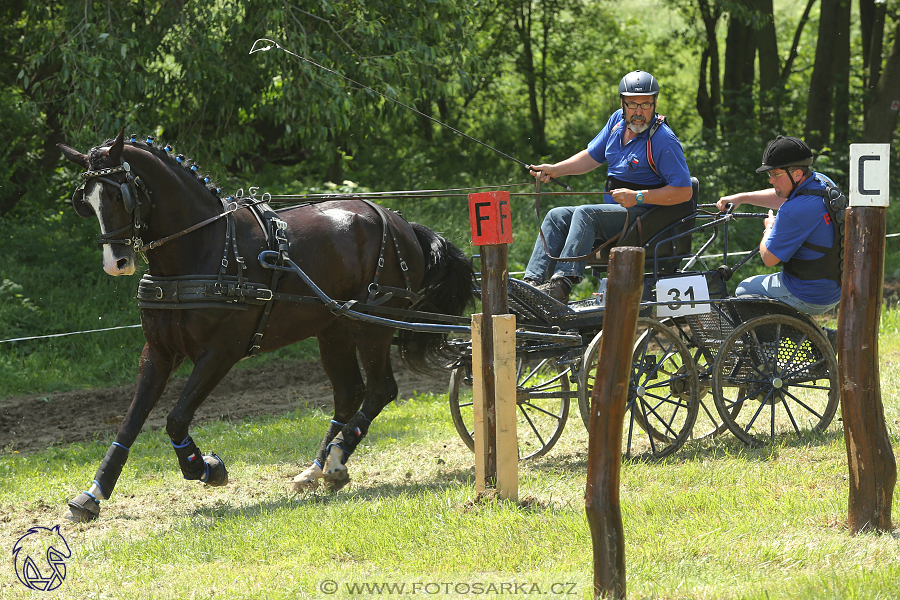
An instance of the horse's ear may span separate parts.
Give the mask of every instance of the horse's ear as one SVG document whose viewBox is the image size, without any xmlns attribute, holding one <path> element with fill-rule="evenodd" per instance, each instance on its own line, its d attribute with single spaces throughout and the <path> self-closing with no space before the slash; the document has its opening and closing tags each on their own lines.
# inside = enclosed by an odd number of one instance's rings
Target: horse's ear
<svg viewBox="0 0 900 600">
<path fill-rule="evenodd" d="M 64 144 L 57 144 L 57 145 L 64 155 L 66 159 L 88 170 L 88 159 L 87 155 L 81 153 Z"/>
<path fill-rule="evenodd" d="M 108 155 L 113 162 L 117 162 L 120 158 L 124 147 L 124 126 L 123 126 L 115 141 L 109 150 Z"/>
</svg>

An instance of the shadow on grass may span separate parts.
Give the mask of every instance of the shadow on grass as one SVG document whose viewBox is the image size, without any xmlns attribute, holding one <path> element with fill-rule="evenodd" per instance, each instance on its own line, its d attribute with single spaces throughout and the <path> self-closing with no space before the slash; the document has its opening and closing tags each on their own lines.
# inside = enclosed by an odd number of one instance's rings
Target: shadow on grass
<svg viewBox="0 0 900 600">
<path fill-rule="evenodd" d="M 777 460 L 781 451 L 789 449 L 827 446 L 844 437 L 842 429 L 830 429 L 822 434 L 805 433 L 801 436 L 787 432 L 776 436 L 775 442 L 761 447 L 750 447 L 728 432 L 713 438 L 689 441 L 676 454 L 657 460 L 648 454 L 623 458 L 623 464 L 677 464 L 700 461 L 735 459 L 757 462 Z M 526 465 L 527 469 L 539 472 L 556 472 L 560 470 L 587 469 L 588 459 L 586 452 L 579 452 L 553 456 L 552 452 L 536 461 L 528 461 Z"/>
</svg>

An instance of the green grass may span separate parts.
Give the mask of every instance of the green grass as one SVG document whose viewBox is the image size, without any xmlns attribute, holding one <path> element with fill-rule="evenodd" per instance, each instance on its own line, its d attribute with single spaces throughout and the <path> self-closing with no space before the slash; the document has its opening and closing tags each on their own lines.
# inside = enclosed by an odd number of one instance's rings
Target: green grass
<svg viewBox="0 0 900 600">
<path fill-rule="evenodd" d="M 520 503 L 476 499 L 471 455 L 454 432 L 443 396 L 427 395 L 401 401 L 387 408 L 349 464 L 353 481 L 340 493 L 289 494 L 285 485 L 313 457 L 329 416 L 319 411 L 303 411 L 233 424 L 218 422 L 195 428 L 194 437 L 205 451 L 215 451 L 228 461 L 231 483 L 225 488 L 209 488 L 183 480 L 163 432 L 147 432 L 139 438 L 112 499 L 105 503 L 99 523 L 63 526 L 74 555 L 67 563 L 69 573 L 55 598 L 326 598 L 320 588 L 327 579 L 338 583 L 337 597 L 368 597 L 354 586 L 376 584 L 406 585 L 406 592 L 393 596 L 496 597 L 472 590 L 557 589 L 550 597 L 589 598 L 592 573 L 591 540 L 584 509 L 587 434 L 574 414 L 559 444 L 544 459 L 520 465 Z M 625 529 L 627 582 L 630 598 L 892 598 L 900 575 L 900 534 L 850 536 L 847 526 L 847 470 L 844 443 L 837 422 L 822 438 L 751 451 L 728 434 L 710 442 L 692 442 L 664 463 L 628 462 L 622 468 L 621 501 Z M 30 527 L 60 524 L 66 501 L 89 484 L 110 440 L 28 454 L 0 455 L 0 534 L 7 549 Z M 898 353 L 893 335 L 880 367 L 886 417 L 895 447 L 899 444 Z M 34 597 L 17 581 L 9 561 L 0 572 L 0 595 L 5 599 Z"/>
</svg>

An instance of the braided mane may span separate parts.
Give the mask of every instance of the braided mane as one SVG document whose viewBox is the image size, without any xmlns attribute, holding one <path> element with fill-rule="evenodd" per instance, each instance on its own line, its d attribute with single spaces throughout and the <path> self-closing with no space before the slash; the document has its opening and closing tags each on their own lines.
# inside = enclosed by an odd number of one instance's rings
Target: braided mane
<svg viewBox="0 0 900 600">
<path fill-rule="evenodd" d="M 196 171 L 192 171 L 190 167 L 197 163 L 191 159 L 184 157 L 180 163 L 176 160 L 173 149 L 167 152 L 164 146 L 160 146 L 154 142 L 149 144 L 142 141 L 134 141 L 126 140 L 125 144 L 135 148 L 147 151 L 167 164 L 174 169 L 180 168 L 191 174 L 198 183 L 203 186 L 213 195 L 217 197 L 220 191 L 214 181 L 210 177 L 208 182 L 204 182 L 204 178 L 209 177 L 200 172 L 199 167 Z M 116 140 L 113 138 L 104 141 L 90 150 L 88 154 L 88 159 L 91 164 L 100 158 L 100 149 L 110 147 Z"/>
</svg>

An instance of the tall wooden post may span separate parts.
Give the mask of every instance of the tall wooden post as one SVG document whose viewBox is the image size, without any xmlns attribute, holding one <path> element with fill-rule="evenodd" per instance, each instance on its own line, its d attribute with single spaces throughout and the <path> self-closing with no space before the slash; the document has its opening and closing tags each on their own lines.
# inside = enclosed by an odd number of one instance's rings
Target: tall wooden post
<svg viewBox="0 0 900 600">
<path fill-rule="evenodd" d="M 512 242 L 512 233 L 508 192 L 487 192 L 469 194 L 470 220 L 473 244 L 480 246 L 482 279 L 481 288 L 482 314 L 473 315 L 473 393 L 475 430 L 476 488 L 479 492 L 498 485 L 500 497 L 517 499 L 517 444 L 515 426 L 515 404 L 516 400 L 515 377 L 509 378 L 515 367 L 515 344 L 505 341 L 497 344 L 497 329 L 507 336 L 514 336 L 515 320 L 508 310 L 508 244 Z M 498 482 L 498 469 L 502 474 Z M 498 424 L 498 417 L 504 420 Z"/>
<path fill-rule="evenodd" d="M 606 309 L 592 399 L 589 438 L 587 483 L 585 497 L 586 510 L 592 536 L 594 567 L 594 597 L 625 598 L 626 590 L 624 546 L 624 535 L 619 498 L 623 424 L 629 385 L 643 277 L 644 252 L 642 248 L 625 247 L 613 249 L 610 254 Z"/>
<path fill-rule="evenodd" d="M 853 144 L 851 148 L 851 176 L 850 207 L 846 211 L 845 247 L 840 314 L 838 328 L 838 346 L 842 412 L 849 471 L 849 526 L 852 534 L 869 530 L 892 531 L 891 506 L 898 471 L 886 427 L 881 396 L 878 357 L 878 333 L 883 290 L 884 250 L 888 196 L 888 176 L 889 144 Z"/>
</svg>

